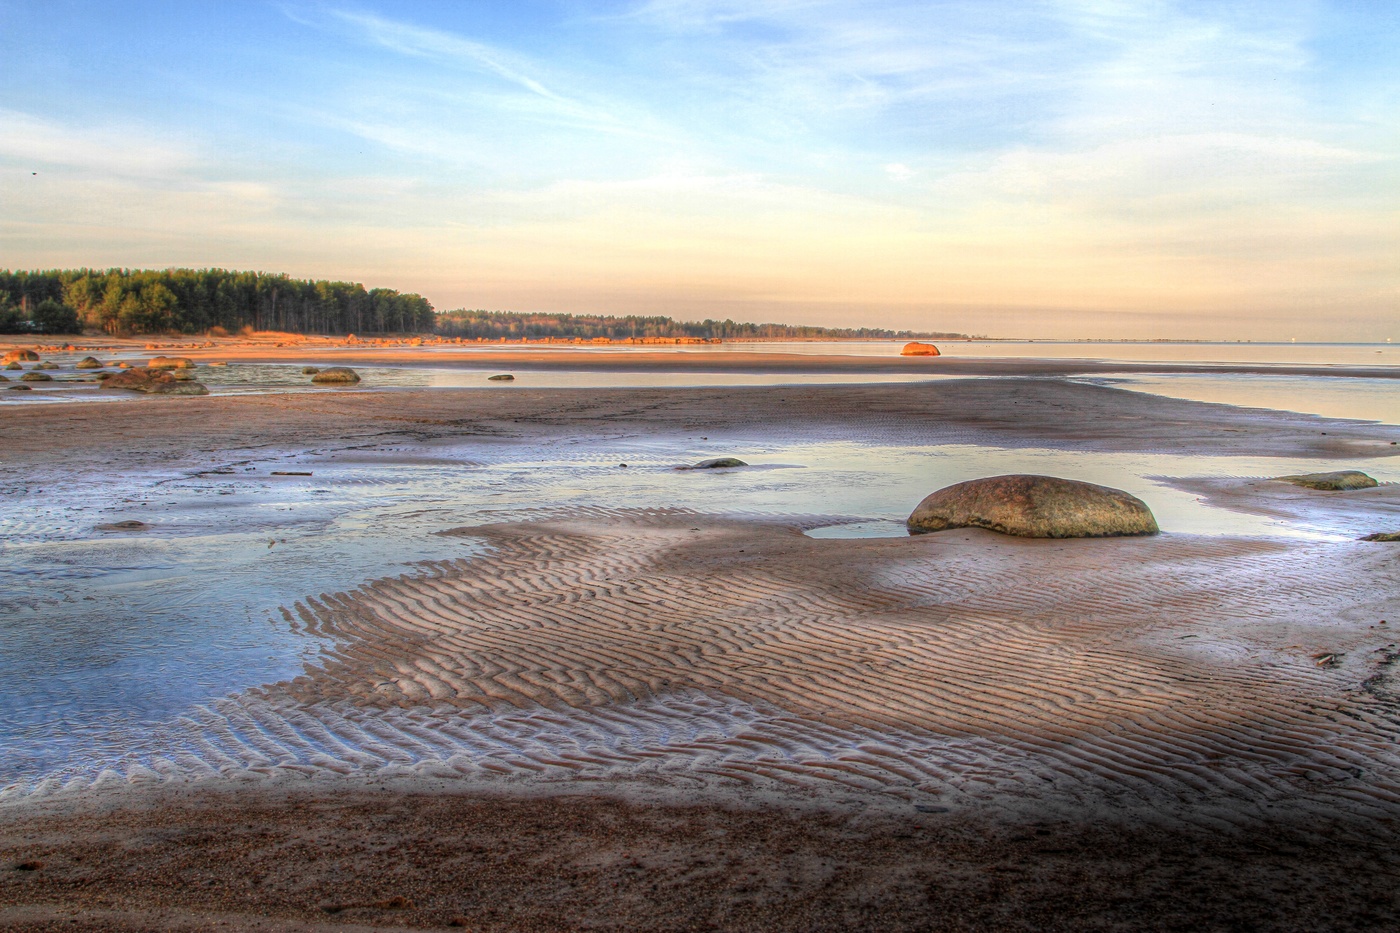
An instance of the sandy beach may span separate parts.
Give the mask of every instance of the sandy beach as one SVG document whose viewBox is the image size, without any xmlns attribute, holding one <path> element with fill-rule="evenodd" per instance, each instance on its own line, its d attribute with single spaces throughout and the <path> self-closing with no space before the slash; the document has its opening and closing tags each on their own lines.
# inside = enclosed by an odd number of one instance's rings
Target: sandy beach
<svg viewBox="0 0 1400 933">
<path fill-rule="evenodd" d="M 1073 455 L 1263 458 L 1390 470 L 1400 437 L 1396 426 L 1199 403 L 1065 381 L 1090 363 L 709 356 L 492 350 L 492 366 L 741 367 L 764 372 L 877 372 L 913 366 L 984 377 L 892 385 L 478 391 L 391 390 L 137 399 L 128 404 L 7 405 L 2 481 L 18 497 L 50 482 L 100 485 L 104 476 L 210 477 L 289 464 L 308 475 L 365 462 L 407 466 L 480 446 L 573 445 L 609 471 L 616 497 L 513 505 L 492 521 L 435 525 L 443 556 L 340 588 L 310 589 L 278 609 L 287 630 L 327 646 L 296 676 L 213 700 L 162 733 L 169 751 L 78 778 L 73 773 L 5 792 L 0 803 L 0 929 L 164 929 L 794 930 L 1381 929 L 1400 905 L 1397 679 L 1400 550 L 1360 536 L 1400 530 L 1400 485 L 1338 493 L 1303 490 L 1256 475 L 1160 476 L 1158 485 L 1221 515 L 1259 516 L 1307 534 L 1167 534 L 1146 538 L 1032 541 L 972 529 L 911 537 L 819 538 L 803 532 L 866 516 L 827 491 L 806 515 L 640 501 L 621 492 L 641 477 L 629 443 L 730 453 L 755 437 L 920 450 L 950 446 Z M 226 346 L 182 353 L 201 360 L 297 361 L 304 349 Z M 431 350 L 337 349 L 337 364 L 430 362 Z"/>
</svg>

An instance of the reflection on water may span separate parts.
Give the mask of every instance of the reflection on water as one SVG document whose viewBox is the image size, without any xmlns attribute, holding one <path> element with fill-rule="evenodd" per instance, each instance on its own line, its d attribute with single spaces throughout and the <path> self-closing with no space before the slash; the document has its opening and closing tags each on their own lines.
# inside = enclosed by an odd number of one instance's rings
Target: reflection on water
<svg viewBox="0 0 1400 933">
<path fill-rule="evenodd" d="M 1381 480 L 1400 480 L 1393 460 L 1339 464 L 1283 459 L 1211 458 L 950 446 L 910 448 L 837 440 L 799 444 L 776 443 L 762 436 L 732 435 L 725 438 L 566 439 L 547 444 L 476 440 L 419 449 L 275 456 L 198 475 L 130 474 L 97 484 L 59 477 L 0 494 L 0 520 L 6 528 L 0 585 L 0 785 L 159 741 L 156 726 L 204 699 L 293 675 L 317 644 L 293 632 L 277 607 L 406 569 L 414 561 L 471 556 L 473 541 L 434 535 L 443 529 L 526 516 L 541 507 L 683 507 L 711 513 L 847 516 L 859 523 L 813 532 L 831 536 L 903 534 L 903 520 L 918 501 L 936 488 L 979 476 L 1022 471 L 1067 476 L 1125 489 L 1150 503 L 1166 533 L 1351 537 L 1357 530 L 1341 526 L 1294 527 L 1270 518 L 1218 510 L 1150 478 L 1175 475 L 1267 475 L 1345 467 L 1366 469 Z M 673 467 L 720 455 L 737 455 L 754 466 L 726 471 L 678 471 Z M 132 519 L 150 523 L 147 532 L 96 532 L 98 524 Z M 310 476 L 271 476 L 272 470 L 310 471 Z"/>
<path fill-rule="evenodd" d="M 1170 397 L 1238 406 L 1299 412 L 1337 418 L 1384 422 L 1390 424 L 1400 423 L 1400 380 L 1361 378 L 1332 379 L 1301 376 L 1283 376 L 1248 374 L 1179 374 L 1131 375 L 1105 377 L 1076 377 L 1073 381 L 1105 385 Z"/>
</svg>

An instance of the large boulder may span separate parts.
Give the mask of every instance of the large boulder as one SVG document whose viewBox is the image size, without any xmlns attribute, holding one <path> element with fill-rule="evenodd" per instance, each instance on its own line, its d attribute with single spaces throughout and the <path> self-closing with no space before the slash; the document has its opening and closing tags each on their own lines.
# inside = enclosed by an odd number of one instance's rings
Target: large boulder
<svg viewBox="0 0 1400 933">
<path fill-rule="evenodd" d="M 23 362 L 37 362 L 40 358 L 38 354 L 32 350 L 26 349 L 11 349 L 0 358 L 0 362 L 5 364 Z"/>
<path fill-rule="evenodd" d="M 141 368 L 134 368 L 113 375 L 102 383 L 102 389 L 121 389 L 161 395 L 208 395 L 208 389 L 200 383 L 176 378 L 171 372 Z"/>
<path fill-rule="evenodd" d="M 343 385 L 360 383 L 361 379 L 353 369 L 346 367 L 330 367 L 313 374 L 311 382 L 319 384 L 339 384 Z"/>
<path fill-rule="evenodd" d="M 1160 530 L 1147 504 L 1124 491 L 1079 481 L 1039 475 L 1006 475 L 973 480 L 946 487 L 926 497 L 907 519 L 907 527 L 914 533 L 934 532 L 947 529 L 974 527 L 1022 537 L 1063 538 L 1151 535 Z"/>
<path fill-rule="evenodd" d="M 934 345 L 915 341 L 907 343 L 901 350 L 901 356 L 940 356 L 941 354 L 938 348 Z"/>
<path fill-rule="evenodd" d="M 1362 471 L 1347 470 L 1322 473 L 1292 475 L 1276 477 L 1275 480 L 1315 490 L 1344 491 L 1376 487 L 1380 484 L 1374 479 Z"/>
</svg>

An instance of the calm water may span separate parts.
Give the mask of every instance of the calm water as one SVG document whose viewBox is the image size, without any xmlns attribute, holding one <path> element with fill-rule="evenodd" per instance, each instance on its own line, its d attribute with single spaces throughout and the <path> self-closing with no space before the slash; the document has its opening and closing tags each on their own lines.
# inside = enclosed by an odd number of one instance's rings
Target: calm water
<svg viewBox="0 0 1400 933">
<path fill-rule="evenodd" d="M 416 561 L 474 556 L 473 541 L 435 536 L 442 529 L 507 518 L 539 506 L 687 507 L 707 512 L 843 516 L 854 521 L 810 532 L 818 536 L 901 535 L 903 518 L 928 491 L 977 476 L 1011 472 L 1063 474 L 1126 489 L 1149 502 L 1166 532 L 1345 538 L 1367 530 L 1341 524 L 1304 526 L 1214 509 L 1152 478 L 1189 475 L 1258 476 L 1346 467 L 1365 469 L 1381 480 L 1400 481 L 1395 460 L 1337 463 L 1259 458 L 1203 458 L 956 446 L 911 448 L 864 444 L 853 436 L 797 445 L 755 434 L 723 438 L 567 439 L 547 444 L 476 441 L 421 450 L 313 457 L 273 451 L 215 474 L 128 473 L 91 483 L 62 474 L 26 476 L 0 491 L 0 788 L 158 744 L 159 728 L 203 700 L 295 675 L 323 646 L 291 629 L 279 610 L 299 599 L 412 569 Z M 1078 378 L 1161 395 L 1400 423 L 1400 380 L 1223 374 L 1143 376 Z M 502 392 L 531 387 L 717 385 L 912 381 L 928 377 L 569 373 L 517 373 L 515 383 L 486 383 L 494 368 L 360 367 L 366 390 L 410 386 Z M 1397 363 L 1391 348 L 1288 345 L 1060 345 L 1063 356 L 1089 356 L 1088 349 L 1119 354 L 1118 358 L 1229 359 L 1252 362 Z M 314 390 L 297 365 L 238 365 L 199 371 L 215 393 L 357 390 Z M 130 398 L 61 383 L 47 391 L 5 394 L 5 407 L 56 397 Z M 731 453 L 753 464 L 735 471 L 676 472 L 677 465 Z M 736 353 L 770 349 L 827 354 L 832 344 L 726 345 Z M 152 529 L 140 533 L 98 532 L 94 526 L 126 519 L 148 521 Z M 1002 343 L 948 345 L 949 355 L 962 352 L 1015 355 Z M 840 344 L 842 352 L 890 353 L 890 343 Z M 273 469 L 310 469 L 312 477 L 272 477 Z M 1027 344 L 1024 355 L 1052 356 L 1050 344 Z"/>
<path fill-rule="evenodd" d="M 200 701 L 296 674 L 321 645 L 292 631 L 278 609 L 302 598 L 410 570 L 417 560 L 469 557 L 478 552 L 472 540 L 437 537 L 442 529 L 517 517 L 546 503 L 551 506 L 684 507 L 706 512 L 781 515 L 836 514 L 861 521 L 813 533 L 821 535 L 900 534 L 902 520 L 924 495 L 941 486 L 982 475 L 1017 471 L 1068 475 L 1125 488 L 1149 502 L 1167 533 L 1352 537 L 1357 528 L 1296 525 L 1214 509 L 1151 478 L 1164 475 L 1263 475 L 1357 465 L 1383 480 L 1400 480 L 1394 461 L 1336 464 L 1276 459 L 1176 457 L 954 446 L 911 448 L 864 444 L 851 439 L 784 445 L 756 435 L 724 438 L 561 440 L 547 445 L 473 441 L 412 452 L 373 450 L 326 456 L 275 455 L 229 466 L 229 473 L 128 475 L 96 486 L 54 476 L 0 497 L 0 522 L 7 530 L 0 579 L 0 788 L 158 744 L 159 727 Z M 676 471 L 674 466 L 721 454 L 738 455 L 753 465 L 733 471 Z M 140 533 L 98 532 L 96 524 L 139 518 L 153 527 Z M 273 469 L 310 470 L 311 477 L 271 477 Z"/>
<path fill-rule="evenodd" d="M 1382 343 L 1347 344 L 1276 342 L 1214 342 L 1192 343 L 1059 341 L 1037 340 L 953 341 L 931 340 L 945 356 L 975 358 L 1075 359 L 1129 362 L 1185 362 L 1299 365 L 1400 366 L 1400 344 Z M 697 345 L 659 345 L 634 348 L 646 352 L 705 353 L 782 353 L 807 355 L 896 356 L 907 340 L 844 341 L 760 341 Z M 427 349 L 449 356 L 521 348 L 517 345 L 482 344 Z M 527 349 L 602 352 L 628 351 L 628 347 L 600 345 L 530 345 Z"/>
</svg>

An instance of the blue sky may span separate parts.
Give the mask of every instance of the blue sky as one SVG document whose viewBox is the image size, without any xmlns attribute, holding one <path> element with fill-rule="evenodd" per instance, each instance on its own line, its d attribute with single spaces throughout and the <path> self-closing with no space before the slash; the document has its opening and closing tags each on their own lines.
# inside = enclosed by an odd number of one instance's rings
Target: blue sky
<svg viewBox="0 0 1400 933">
<path fill-rule="evenodd" d="M 874 2 L 661 0 L 605 3 L 33 3 L 0 2 L 0 266 L 215 266 L 343 278 L 423 292 L 437 305 L 881 325 L 1034 336 L 1400 339 L 1400 9 L 1388 2 Z"/>
</svg>

